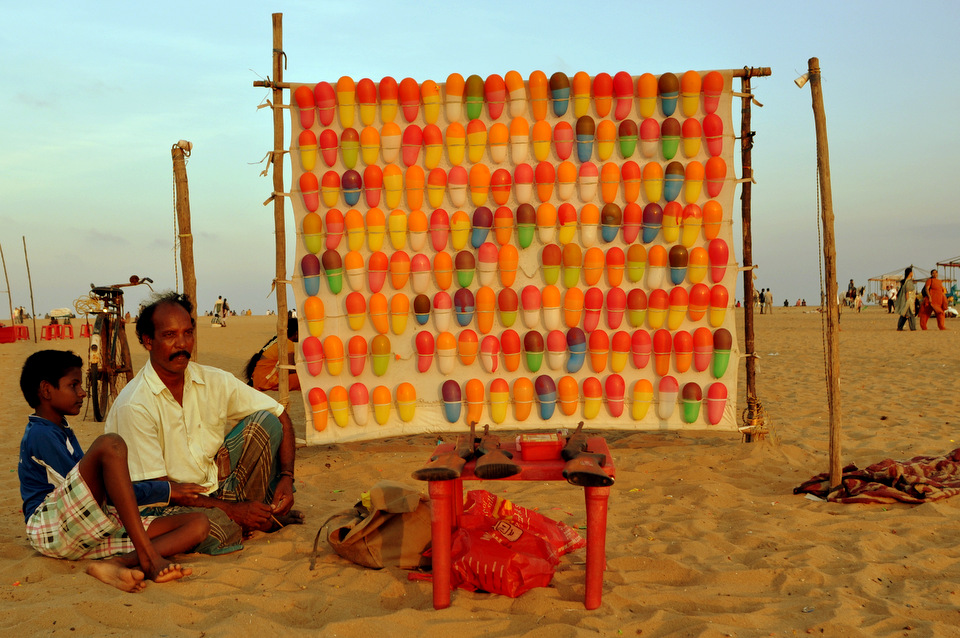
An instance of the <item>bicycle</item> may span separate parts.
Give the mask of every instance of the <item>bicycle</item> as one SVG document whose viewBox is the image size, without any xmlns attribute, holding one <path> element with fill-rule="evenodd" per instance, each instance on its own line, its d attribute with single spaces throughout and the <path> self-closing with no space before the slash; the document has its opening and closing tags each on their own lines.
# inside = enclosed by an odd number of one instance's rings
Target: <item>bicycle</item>
<svg viewBox="0 0 960 638">
<path fill-rule="evenodd" d="M 102 422 L 120 391 L 132 379 L 133 371 L 129 346 L 126 334 L 123 307 L 123 288 L 145 284 L 152 291 L 153 280 L 134 275 L 129 278 L 129 282 L 98 287 L 93 284 L 87 296 L 78 298 L 73 305 L 79 314 L 87 315 L 96 314 L 96 319 L 89 337 L 88 356 L 88 392 L 91 397 L 96 421 Z"/>
</svg>

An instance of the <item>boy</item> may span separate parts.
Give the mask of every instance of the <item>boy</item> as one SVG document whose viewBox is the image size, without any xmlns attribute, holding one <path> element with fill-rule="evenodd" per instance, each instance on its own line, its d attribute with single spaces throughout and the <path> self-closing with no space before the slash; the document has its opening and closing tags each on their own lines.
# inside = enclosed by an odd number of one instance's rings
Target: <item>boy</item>
<svg viewBox="0 0 960 638">
<path fill-rule="evenodd" d="M 140 518 L 138 504 L 171 503 L 190 504 L 202 490 L 202 486 L 154 481 L 132 484 L 128 470 L 126 445 L 118 435 L 103 435 L 94 441 L 85 455 L 64 416 L 79 414 L 84 396 L 81 358 L 70 351 L 42 350 L 27 357 L 19 380 L 24 397 L 35 411 L 29 418 L 21 444 L 18 469 L 27 534 L 33 548 L 47 556 L 74 560 L 111 557 L 90 563 L 86 573 L 123 591 L 138 592 L 146 586 L 145 578 L 161 583 L 189 576 L 193 571 L 163 558 L 188 551 L 208 536 L 209 520 L 202 514 L 184 514 L 159 518 Z"/>
</svg>

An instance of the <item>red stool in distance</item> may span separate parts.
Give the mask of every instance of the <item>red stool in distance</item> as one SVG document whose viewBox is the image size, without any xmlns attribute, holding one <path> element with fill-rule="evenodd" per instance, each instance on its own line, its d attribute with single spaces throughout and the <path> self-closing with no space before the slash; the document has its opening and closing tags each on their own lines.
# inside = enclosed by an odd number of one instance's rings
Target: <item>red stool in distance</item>
<svg viewBox="0 0 960 638">
<path fill-rule="evenodd" d="M 29 340 L 29 327 L 21 324 L 16 326 L 17 339 Z"/>
<path fill-rule="evenodd" d="M 74 340 L 74 335 L 73 326 L 70 324 L 65 324 L 60 326 L 59 325 L 60 331 L 59 338 L 64 339 L 68 338 L 67 335 L 69 332 L 69 338 Z"/>
<path fill-rule="evenodd" d="M 81 326 L 80 337 L 91 337 L 91 327 L 89 323 L 86 322 Z"/>
<path fill-rule="evenodd" d="M 53 324 L 49 324 L 47 325 L 43 325 L 41 329 L 41 340 L 50 340 L 54 339 L 59 338 L 60 334 L 59 325 Z"/>
</svg>

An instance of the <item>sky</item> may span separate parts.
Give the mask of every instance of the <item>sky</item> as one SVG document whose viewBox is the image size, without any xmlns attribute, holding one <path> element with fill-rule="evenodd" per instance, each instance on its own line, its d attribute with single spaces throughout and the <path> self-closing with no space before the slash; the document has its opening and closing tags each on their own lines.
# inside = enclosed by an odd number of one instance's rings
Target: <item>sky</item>
<svg viewBox="0 0 960 638">
<path fill-rule="evenodd" d="M 252 86 L 272 73 L 272 12 L 282 13 L 286 82 L 335 81 L 340 75 L 444 80 L 451 73 L 490 75 L 516 69 L 525 77 L 532 71 L 660 73 L 770 66 L 773 75 L 751 80 L 758 106 L 754 106 L 752 233 L 757 286 L 771 289 L 776 299 L 817 301 L 821 287 L 816 141 L 810 90 L 793 84 L 814 56 L 820 60 L 829 145 L 839 287 L 913 264 L 924 269 L 960 254 L 960 225 L 953 200 L 958 171 L 960 83 L 946 63 L 960 59 L 960 5 L 953 1 L 901 2 L 701 2 L 571 1 L 399 2 L 395 0 L 283 2 L 171 2 L 160 3 L 98 2 L 4 3 L 0 61 L 8 84 L 0 98 L 0 240 L 12 304 L 42 313 L 72 304 L 91 287 L 126 281 L 133 274 L 153 278 L 155 291 L 183 287 L 175 245 L 177 233 L 170 148 L 181 138 L 194 143 L 187 165 L 199 306 L 202 313 L 222 294 L 234 310 L 252 309 L 256 315 L 276 308 L 273 205 L 262 205 L 272 191 L 272 177 L 260 175 L 274 139 L 267 89 Z M 287 272 L 294 270 L 295 228 L 287 205 Z M 126 295 L 131 310 L 150 292 L 140 287 Z M 7 284 L 0 280 L 0 317 L 8 316 Z M 735 245 L 741 238 L 738 193 L 734 230 Z"/>
</svg>

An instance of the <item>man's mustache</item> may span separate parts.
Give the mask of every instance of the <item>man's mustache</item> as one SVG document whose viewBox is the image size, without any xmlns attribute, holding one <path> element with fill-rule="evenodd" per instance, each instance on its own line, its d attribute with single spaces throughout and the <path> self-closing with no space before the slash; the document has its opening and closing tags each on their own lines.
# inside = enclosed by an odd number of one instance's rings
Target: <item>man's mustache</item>
<svg viewBox="0 0 960 638">
<path fill-rule="evenodd" d="M 191 357 L 191 352 L 183 350 L 185 351 L 179 351 L 174 353 L 169 356 L 169 360 L 171 361 L 180 356 L 185 356 L 189 360 Z"/>
</svg>

